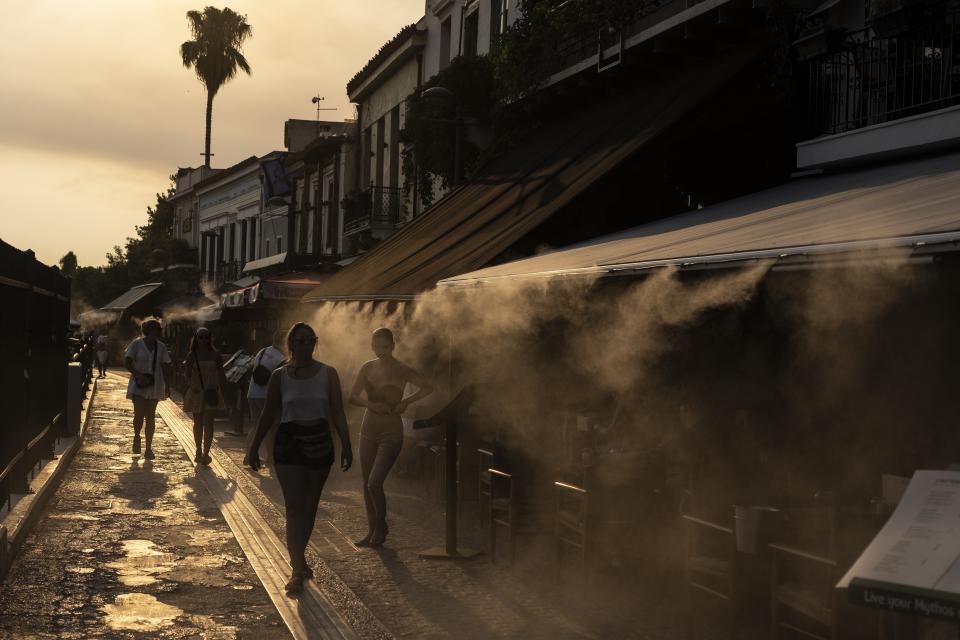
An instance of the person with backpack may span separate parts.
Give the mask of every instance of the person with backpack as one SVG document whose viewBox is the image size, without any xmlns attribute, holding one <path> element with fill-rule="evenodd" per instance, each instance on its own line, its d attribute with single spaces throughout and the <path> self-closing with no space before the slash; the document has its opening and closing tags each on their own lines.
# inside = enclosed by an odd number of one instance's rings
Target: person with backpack
<svg viewBox="0 0 960 640">
<path fill-rule="evenodd" d="M 247 391 L 247 400 L 252 424 L 256 427 L 265 406 L 267 395 L 267 386 L 272 372 L 286 362 L 286 356 L 281 347 L 285 339 L 285 332 L 278 330 L 272 334 L 272 341 L 255 355 L 254 367 Z M 261 459 L 264 464 L 270 465 L 272 461 L 271 454 L 273 446 L 273 442 L 279 422 L 273 421 L 264 439 L 264 445 L 261 450 Z M 255 430 L 251 430 L 248 435 L 245 450 L 249 448 Z M 244 465 L 249 462 L 244 458 Z"/>
<path fill-rule="evenodd" d="M 199 464 L 208 465 L 212 460 L 209 454 L 212 443 L 214 428 L 214 422 L 217 412 L 226 409 L 223 391 L 226 385 L 221 354 L 213 348 L 210 331 L 205 327 L 200 327 L 192 338 L 188 355 L 183 364 L 184 370 L 189 372 L 189 384 L 184 400 L 184 411 L 192 413 L 194 417 L 194 437 L 196 446 L 195 461 Z"/>
</svg>

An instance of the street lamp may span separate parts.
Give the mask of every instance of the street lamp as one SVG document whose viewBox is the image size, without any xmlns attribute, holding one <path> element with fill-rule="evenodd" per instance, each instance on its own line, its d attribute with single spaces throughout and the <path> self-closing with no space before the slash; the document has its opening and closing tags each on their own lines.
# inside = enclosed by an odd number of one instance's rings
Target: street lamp
<svg viewBox="0 0 960 640">
<path fill-rule="evenodd" d="M 420 96 L 429 103 L 454 107 L 454 119 L 423 118 L 424 121 L 448 124 L 453 124 L 455 129 L 454 172 L 454 186 L 459 186 L 462 177 L 461 166 L 461 142 L 463 121 L 460 101 L 452 91 L 440 86 L 436 86 L 426 89 Z"/>
</svg>

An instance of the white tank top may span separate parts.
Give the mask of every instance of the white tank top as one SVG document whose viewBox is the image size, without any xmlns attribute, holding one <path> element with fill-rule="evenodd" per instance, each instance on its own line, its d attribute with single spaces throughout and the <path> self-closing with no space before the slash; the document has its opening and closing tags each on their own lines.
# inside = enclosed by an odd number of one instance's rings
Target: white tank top
<svg viewBox="0 0 960 640">
<path fill-rule="evenodd" d="M 322 364 L 314 376 L 304 379 L 296 379 L 290 376 L 289 367 L 283 367 L 281 375 L 282 423 L 290 422 L 305 426 L 311 426 L 330 420 L 331 415 L 328 388 L 328 379 L 327 366 Z"/>
</svg>

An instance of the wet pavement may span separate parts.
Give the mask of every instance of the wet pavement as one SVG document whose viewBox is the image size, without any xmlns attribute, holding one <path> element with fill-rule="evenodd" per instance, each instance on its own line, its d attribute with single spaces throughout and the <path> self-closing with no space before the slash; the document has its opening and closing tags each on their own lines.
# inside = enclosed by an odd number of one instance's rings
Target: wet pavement
<svg viewBox="0 0 960 640">
<path fill-rule="evenodd" d="M 291 636 L 270 599 L 275 590 L 265 590 L 244 553 L 250 558 L 249 539 L 242 549 L 220 511 L 242 495 L 262 542 L 266 531 L 284 539 L 283 505 L 279 487 L 267 469 L 257 473 L 241 466 L 243 438 L 217 432 L 211 469 L 197 470 L 179 442 L 189 418 L 170 400 L 160 406 L 155 444 L 158 457 L 152 464 L 130 454 L 132 414 L 121 375 L 113 374 L 99 385 L 86 440 L 55 497 L 0 588 L 0 638 L 286 638 Z M 398 638 L 504 638 L 664 640 L 685 636 L 684 597 L 663 583 L 617 592 L 578 589 L 576 579 L 560 582 L 549 557 L 525 550 L 517 567 L 490 563 L 488 556 L 457 562 L 422 559 L 418 552 L 443 543 L 443 509 L 417 482 L 396 472 L 388 481 L 391 532 L 383 549 L 357 548 L 351 542 L 366 532 L 358 466 L 346 474 L 333 470 L 322 500 L 308 556 L 320 595 L 355 636 L 367 640 Z M 463 535 L 469 545 L 480 549 L 486 541 L 475 521 L 476 503 L 464 505 Z M 209 481 L 220 476 L 231 496 L 211 495 Z M 724 637 L 707 623 L 704 638 Z"/>
<path fill-rule="evenodd" d="M 443 508 L 414 481 L 395 473 L 387 481 L 390 534 L 382 549 L 357 548 L 350 542 L 366 534 L 366 523 L 360 490 L 360 473 L 358 465 L 345 474 L 334 468 L 322 498 L 308 559 L 330 599 L 349 609 L 351 600 L 360 601 L 391 635 L 400 638 L 511 638 L 578 639 L 582 638 L 668 640 L 686 636 L 683 594 L 659 584 L 622 593 L 604 593 L 595 587 L 584 593 L 570 575 L 561 588 L 551 560 L 528 549 L 516 567 L 509 568 L 502 557 L 493 565 L 486 554 L 469 561 L 430 560 L 419 557 L 420 551 L 443 543 Z M 242 438 L 218 432 L 216 454 L 244 492 L 254 500 L 266 520 L 282 533 L 282 498 L 279 487 L 267 469 L 256 474 L 242 466 Z M 461 531 L 467 545 L 482 549 L 486 538 L 475 524 L 476 502 L 465 504 Z M 725 637 L 707 628 L 701 638 Z"/>
<path fill-rule="evenodd" d="M 159 417 L 153 446 L 157 457 L 152 463 L 130 453 L 132 438 L 132 407 L 125 397 L 126 379 L 113 374 L 99 382 L 86 439 L 57 491 L 0 588 L 0 638 L 290 638 L 289 633 L 214 502 L 197 475 L 197 469 Z"/>
</svg>

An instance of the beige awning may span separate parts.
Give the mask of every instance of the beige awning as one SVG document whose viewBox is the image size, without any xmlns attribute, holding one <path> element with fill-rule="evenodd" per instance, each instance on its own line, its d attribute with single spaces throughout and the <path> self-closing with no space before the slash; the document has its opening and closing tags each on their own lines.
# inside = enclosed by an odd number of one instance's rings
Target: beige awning
<svg viewBox="0 0 960 640">
<path fill-rule="evenodd" d="M 882 250 L 930 251 L 936 249 L 954 249 L 960 240 L 960 154 L 956 153 L 832 175 L 803 178 L 771 189 L 597 239 L 568 248 L 451 277 L 439 283 L 448 286 L 505 279 L 585 274 L 606 274 L 668 266 L 716 265 L 746 260 L 769 259 L 794 262 L 815 256 L 870 253 Z"/>
</svg>

